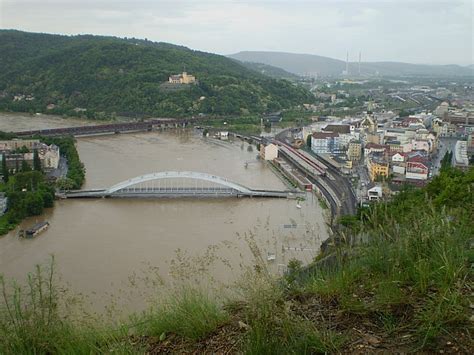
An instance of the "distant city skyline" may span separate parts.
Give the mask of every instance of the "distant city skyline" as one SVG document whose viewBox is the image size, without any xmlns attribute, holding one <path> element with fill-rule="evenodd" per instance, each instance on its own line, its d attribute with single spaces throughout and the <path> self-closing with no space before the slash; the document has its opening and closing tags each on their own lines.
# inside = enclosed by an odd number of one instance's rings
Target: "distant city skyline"
<svg viewBox="0 0 474 355">
<path fill-rule="evenodd" d="M 430 1 L 422 0 L 331 0 L 234 1 L 230 0 L 175 1 L 145 0 L 128 1 L 122 0 L 0 0 L 0 28 L 70 35 L 83 34 L 105 35 L 140 38 L 186 46 L 193 49 L 226 55 L 242 51 L 272 51 L 313 54 L 344 60 L 348 51 L 350 61 L 358 61 L 359 52 L 362 52 L 362 61 L 391 61 L 426 64 L 474 64 L 473 31 L 473 3 L 469 0 Z"/>
</svg>

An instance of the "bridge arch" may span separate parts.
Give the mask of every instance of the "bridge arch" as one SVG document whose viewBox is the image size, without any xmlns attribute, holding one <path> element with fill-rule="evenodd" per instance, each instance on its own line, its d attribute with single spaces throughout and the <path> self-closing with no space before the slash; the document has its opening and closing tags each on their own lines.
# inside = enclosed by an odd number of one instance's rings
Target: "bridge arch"
<svg viewBox="0 0 474 355">
<path fill-rule="evenodd" d="M 242 185 L 233 182 L 225 178 L 214 175 L 204 173 L 188 171 L 168 171 L 164 172 L 160 172 L 147 174 L 130 179 L 119 183 L 106 190 L 106 194 L 111 194 L 134 185 L 154 180 L 178 178 L 184 178 L 205 181 L 214 183 L 234 189 L 244 194 L 253 194 L 252 190 Z"/>
</svg>

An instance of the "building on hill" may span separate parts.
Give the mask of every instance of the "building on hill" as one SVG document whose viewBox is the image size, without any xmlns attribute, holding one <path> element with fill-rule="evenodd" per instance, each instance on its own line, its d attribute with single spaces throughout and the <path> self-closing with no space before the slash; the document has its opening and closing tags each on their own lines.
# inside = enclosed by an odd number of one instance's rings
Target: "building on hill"
<svg viewBox="0 0 474 355">
<path fill-rule="evenodd" d="M 277 111 L 279 112 L 273 112 L 265 114 L 264 114 L 262 119 L 266 122 L 270 123 L 274 123 L 281 122 L 282 118 L 282 114 L 281 111 Z"/>
<path fill-rule="evenodd" d="M 175 75 L 171 75 L 169 78 L 169 83 L 174 84 L 192 84 L 196 83 L 196 79 L 195 76 L 187 74 L 187 72 L 183 72 L 183 73 Z"/>
</svg>

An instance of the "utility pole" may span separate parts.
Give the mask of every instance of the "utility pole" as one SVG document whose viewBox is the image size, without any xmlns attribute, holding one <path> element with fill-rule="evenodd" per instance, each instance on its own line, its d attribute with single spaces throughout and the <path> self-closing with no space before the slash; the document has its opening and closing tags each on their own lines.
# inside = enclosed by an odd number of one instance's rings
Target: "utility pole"
<svg viewBox="0 0 474 355">
<path fill-rule="evenodd" d="M 350 74 L 349 73 L 348 66 L 349 61 L 348 63 L 349 59 L 349 53 L 347 50 L 346 57 L 346 75 Z"/>
</svg>

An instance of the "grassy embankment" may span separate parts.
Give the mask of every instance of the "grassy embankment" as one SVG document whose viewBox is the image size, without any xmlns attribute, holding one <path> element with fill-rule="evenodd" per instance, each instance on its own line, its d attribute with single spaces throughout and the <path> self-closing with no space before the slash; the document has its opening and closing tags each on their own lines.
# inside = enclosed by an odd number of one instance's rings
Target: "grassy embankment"
<svg viewBox="0 0 474 355">
<path fill-rule="evenodd" d="M 251 354 L 277 354 L 367 351 L 404 352 L 412 351 L 468 353 L 473 347 L 473 327 L 472 308 L 474 252 L 472 244 L 474 232 L 474 168 L 465 173 L 445 168 L 441 175 L 422 190 L 406 190 L 389 203 L 380 203 L 360 212 L 358 218 L 345 220 L 345 227 L 338 239 L 343 241 L 332 247 L 330 254 L 321 256 L 309 268 L 302 268 L 296 260 L 290 263 L 289 272 L 284 278 L 276 279 L 267 272 L 265 259 L 257 253 L 255 263 L 235 289 L 242 296 L 231 301 L 220 302 L 198 287 L 179 288 L 169 298 L 158 300 L 155 308 L 134 317 L 126 324 L 106 325 L 85 316 L 72 320 L 60 291 L 54 285 L 52 274 L 37 272 L 28 278 L 28 288 L 8 287 L 3 280 L 3 298 L 0 309 L 0 353 L 89 353 L 114 351 L 119 353 L 164 352 L 243 352 Z M 358 243 L 343 243 L 354 238 L 359 239 Z"/>
</svg>

